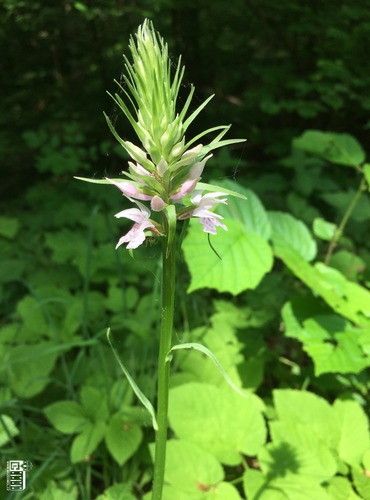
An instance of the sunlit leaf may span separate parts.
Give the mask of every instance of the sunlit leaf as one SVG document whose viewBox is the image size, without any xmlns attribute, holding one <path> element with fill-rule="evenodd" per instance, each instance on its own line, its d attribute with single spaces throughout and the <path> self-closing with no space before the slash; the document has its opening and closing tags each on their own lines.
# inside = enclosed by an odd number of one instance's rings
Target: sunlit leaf
<svg viewBox="0 0 370 500">
<path fill-rule="evenodd" d="M 221 259 L 213 253 L 198 221 L 191 222 L 189 231 L 183 242 L 184 255 L 191 274 L 191 282 L 188 292 L 203 288 L 213 288 L 221 292 L 228 292 L 236 295 L 247 289 L 253 289 L 259 284 L 265 274 L 270 271 L 273 261 L 271 248 L 265 240 L 248 229 L 240 222 L 225 218 L 224 223 L 228 226 L 228 231 L 219 230 L 218 234 L 211 239 L 212 243 Z"/>
<path fill-rule="evenodd" d="M 308 229 L 303 222 L 297 219 L 290 214 L 276 211 L 268 213 L 272 228 L 272 240 L 274 244 L 281 241 L 290 246 L 306 260 L 311 261 L 316 256 L 317 250 L 317 246 Z"/>
<path fill-rule="evenodd" d="M 223 464 L 236 465 L 242 461 L 242 454 L 253 456 L 265 443 L 266 435 L 266 429 L 262 413 L 262 403 L 255 395 L 248 393 L 242 398 L 228 387 L 220 388 L 203 383 L 186 383 L 170 390 L 170 406 L 169 413 L 171 426 L 178 437 L 189 440 L 212 452 Z"/>
</svg>

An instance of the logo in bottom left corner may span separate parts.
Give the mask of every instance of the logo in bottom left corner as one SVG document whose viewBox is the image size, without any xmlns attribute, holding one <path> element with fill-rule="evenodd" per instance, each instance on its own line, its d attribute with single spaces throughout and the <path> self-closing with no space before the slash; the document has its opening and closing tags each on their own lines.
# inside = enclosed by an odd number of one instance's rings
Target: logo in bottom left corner
<svg viewBox="0 0 370 500">
<path fill-rule="evenodd" d="M 31 470 L 33 465 L 32 462 L 23 460 L 8 460 L 7 463 L 7 491 L 22 491 L 26 489 L 26 475 L 27 471 Z"/>
</svg>

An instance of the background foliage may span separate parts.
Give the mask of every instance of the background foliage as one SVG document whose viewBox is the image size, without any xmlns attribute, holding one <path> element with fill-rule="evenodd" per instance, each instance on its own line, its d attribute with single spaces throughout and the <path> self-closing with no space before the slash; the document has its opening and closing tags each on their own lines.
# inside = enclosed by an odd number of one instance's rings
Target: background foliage
<svg viewBox="0 0 370 500">
<path fill-rule="evenodd" d="M 370 218 L 368 144 L 370 74 L 367 43 L 370 36 L 370 12 L 364 2 L 324 1 L 307 2 L 259 0 L 207 1 L 159 0 L 155 2 L 110 0 L 90 2 L 2 0 L 0 7 L 2 55 L 0 152 L 2 161 L 0 232 L 0 358 L 0 442 L 3 459 L 28 459 L 34 463 L 24 498 L 141 499 L 151 486 L 151 421 L 128 387 L 105 339 L 106 327 L 111 326 L 115 345 L 138 384 L 153 402 L 155 391 L 158 313 L 158 247 L 149 245 L 131 256 L 113 248 L 122 229 L 111 218 L 124 201 L 114 188 L 80 184 L 72 176 L 117 176 L 126 166 L 126 157 L 109 133 L 102 112 L 107 112 L 125 138 L 132 134 L 105 91 L 115 91 L 114 78 L 120 80 L 128 39 L 145 17 L 150 17 L 169 45 L 171 55 L 182 54 L 186 69 L 186 84 L 195 83 L 198 104 L 212 92 L 217 95 L 204 112 L 199 130 L 218 123 L 233 123 L 233 137 L 247 137 L 248 143 L 220 152 L 209 162 L 205 179 L 245 193 L 249 202 L 233 201 L 222 211 L 230 230 L 211 240 L 222 260 L 214 254 L 195 226 L 190 225 L 179 264 L 176 329 L 179 341 L 199 341 L 214 352 L 235 383 L 251 390 L 246 402 L 229 390 L 211 361 L 197 352 L 175 353 L 173 363 L 173 387 L 171 395 L 171 433 L 166 499 L 274 499 L 370 499 L 370 450 L 368 425 L 370 344 L 370 247 L 368 236 Z"/>
</svg>

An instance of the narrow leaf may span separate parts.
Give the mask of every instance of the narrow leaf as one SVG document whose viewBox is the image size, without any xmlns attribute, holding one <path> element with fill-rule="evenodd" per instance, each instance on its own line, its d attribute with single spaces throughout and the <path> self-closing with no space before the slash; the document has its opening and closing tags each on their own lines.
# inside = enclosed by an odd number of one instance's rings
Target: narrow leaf
<svg viewBox="0 0 370 500">
<path fill-rule="evenodd" d="M 208 356 L 214 363 L 226 381 L 232 389 L 243 397 L 247 397 L 240 388 L 235 385 L 213 353 L 207 348 L 201 344 L 197 343 L 184 343 L 182 344 L 178 344 L 172 347 L 167 356 L 167 360 L 170 361 L 171 359 L 171 353 L 176 350 L 185 349 L 194 349 L 199 351 Z"/>
<path fill-rule="evenodd" d="M 189 126 L 192 122 L 197 116 L 206 106 L 214 96 L 214 94 L 210 96 L 190 115 L 184 123 L 184 131 L 186 131 Z"/>
<path fill-rule="evenodd" d="M 220 192 L 225 194 L 226 195 L 234 196 L 245 200 L 248 199 L 243 194 L 232 190 L 230 190 L 224 187 L 206 183 L 198 182 L 196 186 L 196 190 L 197 189 L 210 192 Z M 81 180 L 85 180 L 89 181 L 88 179 L 81 178 L 77 178 Z"/>
<path fill-rule="evenodd" d="M 107 333 L 107 337 L 108 341 L 119 364 L 131 387 L 138 398 L 151 415 L 152 419 L 152 423 L 154 430 L 158 431 L 157 419 L 156 421 L 155 411 L 153 406 L 146 396 L 144 395 L 121 361 L 117 352 L 112 343 L 111 338 L 110 328 L 108 328 Z"/>
</svg>

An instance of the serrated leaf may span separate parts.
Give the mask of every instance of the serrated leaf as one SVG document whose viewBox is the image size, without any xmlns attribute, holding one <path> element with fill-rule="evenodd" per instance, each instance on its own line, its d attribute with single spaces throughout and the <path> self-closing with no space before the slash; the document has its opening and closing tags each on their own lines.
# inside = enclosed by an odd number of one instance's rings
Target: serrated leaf
<svg viewBox="0 0 370 500">
<path fill-rule="evenodd" d="M 43 410 L 48 419 L 57 430 L 63 433 L 68 434 L 79 432 L 85 427 L 88 422 L 88 420 L 84 414 L 82 407 L 77 403 L 73 401 L 59 401 L 48 406 Z"/>
<path fill-rule="evenodd" d="M 274 244 L 283 242 L 290 246 L 306 260 L 309 261 L 313 260 L 317 252 L 317 246 L 308 229 L 303 222 L 299 220 L 287 213 L 272 211 L 268 213 L 272 228 L 272 240 Z"/>
<path fill-rule="evenodd" d="M 170 425 L 178 437 L 194 442 L 213 453 L 221 462 L 230 465 L 236 465 L 240 463 L 242 454 L 251 456 L 256 454 L 266 440 L 266 429 L 261 410 L 261 402 L 256 396 L 249 394 L 242 398 L 227 387 L 220 388 L 206 384 L 196 383 L 186 383 L 170 390 L 170 404 L 169 411 Z"/>
<path fill-rule="evenodd" d="M 104 437 L 106 426 L 103 421 L 98 421 L 93 423 L 88 423 L 84 428 L 80 434 L 74 438 L 71 448 L 70 453 L 70 458 L 72 463 L 77 463 L 89 459 L 91 454 L 95 451 L 97 447 Z"/>
<path fill-rule="evenodd" d="M 189 231 L 183 242 L 183 248 L 185 259 L 191 274 L 191 282 L 188 293 L 201 288 L 213 288 L 221 292 L 228 292 L 236 295 L 247 289 L 252 289 L 258 286 L 264 275 L 271 270 L 273 259 L 271 249 L 265 240 L 254 233 L 247 230 L 243 224 L 237 221 L 224 219 L 224 223 L 228 226 L 228 231 L 220 231 L 211 241 L 222 260 L 214 254 L 208 244 L 207 239 L 199 223 L 195 220 L 190 225 Z"/>
<path fill-rule="evenodd" d="M 363 149 L 356 139 L 352 136 L 348 134 L 343 134 L 313 130 L 308 130 L 293 141 L 293 147 L 303 150 L 308 153 L 318 156 L 329 162 L 346 166 L 357 167 L 363 163 L 366 157 Z"/>
<path fill-rule="evenodd" d="M 112 416 L 109 422 L 105 436 L 105 440 L 109 451 L 118 464 L 122 466 L 130 457 L 134 455 L 141 443 L 143 436 L 143 434 L 139 426 L 125 422 L 125 420 L 118 414 Z"/>
</svg>

